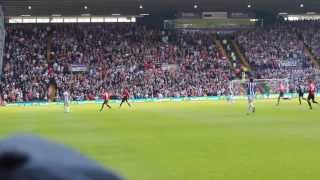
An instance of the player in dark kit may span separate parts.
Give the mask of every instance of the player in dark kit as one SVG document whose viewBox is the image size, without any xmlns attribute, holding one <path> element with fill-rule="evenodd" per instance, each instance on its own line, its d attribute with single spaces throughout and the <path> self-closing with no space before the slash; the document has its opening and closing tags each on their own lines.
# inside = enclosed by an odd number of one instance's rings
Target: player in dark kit
<svg viewBox="0 0 320 180">
<path fill-rule="evenodd" d="M 277 103 L 278 106 L 280 103 L 280 99 L 284 97 L 285 89 L 285 87 L 283 83 L 281 82 L 279 86 L 279 95 Z"/>
<path fill-rule="evenodd" d="M 312 103 L 317 104 L 319 103 L 315 101 L 315 99 L 316 87 L 314 83 L 310 80 L 309 82 L 308 91 L 308 96 L 307 101 L 310 108 L 312 111 L 312 105 L 310 100 L 312 100 Z"/>
<path fill-rule="evenodd" d="M 111 108 L 111 106 L 109 104 L 109 97 L 110 99 L 108 92 L 105 91 L 102 96 L 103 96 L 104 101 L 100 110 L 100 113 L 103 109 L 105 104 L 110 110 Z"/>
<path fill-rule="evenodd" d="M 299 84 L 297 87 L 297 92 L 299 99 L 300 106 L 302 103 L 301 99 L 302 100 L 306 100 L 306 98 L 304 98 L 304 88 Z"/>
<path fill-rule="evenodd" d="M 129 92 L 126 88 L 123 92 L 122 96 L 122 100 L 120 106 L 120 108 L 125 101 L 127 103 L 130 108 L 131 106 L 132 105 L 128 102 L 129 96 Z"/>
</svg>

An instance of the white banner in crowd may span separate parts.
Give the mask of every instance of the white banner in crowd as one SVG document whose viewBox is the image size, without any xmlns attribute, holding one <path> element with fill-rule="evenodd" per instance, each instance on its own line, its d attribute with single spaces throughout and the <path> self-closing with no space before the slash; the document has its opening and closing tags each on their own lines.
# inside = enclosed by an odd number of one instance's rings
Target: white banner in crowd
<svg viewBox="0 0 320 180">
<path fill-rule="evenodd" d="M 178 66 L 175 64 L 170 64 L 172 65 L 166 64 L 164 65 L 162 65 L 161 69 L 165 71 L 166 70 L 170 71 L 174 71 L 177 70 Z"/>
<path fill-rule="evenodd" d="M 87 66 L 83 65 L 76 64 L 72 64 L 71 67 L 71 71 L 74 72 L 84 72 L 88 71 L 88 70 Z"/>
</svg>

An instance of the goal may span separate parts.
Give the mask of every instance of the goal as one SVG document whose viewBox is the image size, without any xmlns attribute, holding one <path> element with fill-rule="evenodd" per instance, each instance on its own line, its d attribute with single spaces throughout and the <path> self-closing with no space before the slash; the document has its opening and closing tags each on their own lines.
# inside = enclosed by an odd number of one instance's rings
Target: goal
<svg viewBox="0 0 320 180">
<path fill-rule="evenodd" d="M 281 83 L 285 86 L 286 90 L 286 94 L 285 97 L 289 98 L 289 80 L 287 79 L 255 79 L 254 81 L 256 84 L 256 90 L 257 96 L 261 96 L 267 98 L 276 97 L 279 93 L 279 87 Z M 235 96 L 246 96 L 247 90 L 246 86 L 249 81 L 250 80 L 231 80 L 229 86 L 229 91 Z"/>
</svg>

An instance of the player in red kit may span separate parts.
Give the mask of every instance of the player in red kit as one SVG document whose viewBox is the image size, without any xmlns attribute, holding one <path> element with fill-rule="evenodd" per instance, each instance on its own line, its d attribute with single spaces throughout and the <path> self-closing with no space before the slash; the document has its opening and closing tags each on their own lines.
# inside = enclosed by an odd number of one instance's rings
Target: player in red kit
<svg viewBox="0 0 320 180">
<path fill-rule="evenodd" d="M 122 100 L 120 106 L 120 108 L 125 101 L 127 103 L 130 108 L 131 106 L 131 105 L 128 101 L 129 97 L 129 93 L 128 89 L 125 89 L 123 92 L 122 96 Z"/>
<path fill-rule="evenodd" d="M 0 106 L 4 106 L 5 104 L 3 99 L 0 93 Z"/>
<path fill-rule="evenodd" d="M 102 96 L 103 96 L 104 101 L 100 110 L 100 113 L 103 109 L 105 104 L 110 110 L 111 108 L 111 106 L 109 104 L 109 99 L 110 99 L 109 95 L 107 91 L 105 91 Z"/>
<path fill-rule="evenodd" d="M 280 103 L 280 99 L 284 97 L 284 94 L 286 89 L 283 83 L 281 82 L 279 86 L 279 95 L 277 103 L 278 106 Z"/>
<path fill-rule="evenodd" d="M 310 108 L 312 111 L 312 106 L 311 101 L 312 99 L 312 103 L 317 104 L 319 103 L 315 101 L 315 99 L 316 87 L 314 83 L 310 80 L 309 82 L 308 89 L 308 96 L 307 101 Z"/>
</svg>

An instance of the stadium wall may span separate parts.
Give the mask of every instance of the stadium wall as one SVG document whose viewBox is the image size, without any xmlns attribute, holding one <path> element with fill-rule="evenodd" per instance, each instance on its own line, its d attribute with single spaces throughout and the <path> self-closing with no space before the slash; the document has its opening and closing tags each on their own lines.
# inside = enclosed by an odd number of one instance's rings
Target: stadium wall
<svg viewBox="0 0 320 180">
<path fill-rule="evenodd" d="M 230 99 L 230 96 L 208 96 L 206 97 L 191 97 L 171 98 L 155 98 L 135 99 L 130 99 L 131 102 L 137 103 L 158 102 L 174 102 L 195 101 L 215 101 L 226 100 Z M 61 105 L 65 104 L 61 101 L 62 102 L 23 102 L 19 103 L 9 104 L 6 106 L 38 106 L 57 105 Z M 94 101 L 75 101 L 71 102 L 71 105 L 95 104 L 102 104 L 104 100 L 96 100 Z M 256 98 L 258 100 L 270 99 L 274 99 L 278 98 L 279 94 L 273 94 L 269 95 L 257 95 Z M 289 99 L 293 98 L 298 97 L 296 93 L 288 93 L 284 95 Z M 248 96 L 234 96 L 233 98 L 236 100 L 246 100 Z M 111 103 L 119 103 L 122 101 L 120 100 L 111 100 Z M 320 96 L 320 93 L 317 95 Z"/>
<path fill-rule="evenodd" d="M 260 10 L 258 11 L 254 11 L 255 15 L 256 13 L 256 18 L 261 20 L 262 19 L 263 21 L 258 22 L 258 24 L 263 26 L 264 25 L 270 25 L 274 24 L 277 20 L 277 13 L 273 12 L 271 12 L 264 10 Z"/>
<path fill-rule="evenodd" d="M 148 27 L 153 27 L 161 29 L 163 25 L 164 20 L 168 19 L 172 19 L 175 18 L 175 13 L 170 11 L 169 12 L 153 13 L 152 12 L 149 16 L 145 16 L 141 18 L 137 18 L 137 23 L 143 25 L 150 26 Z"/>
</svg>

